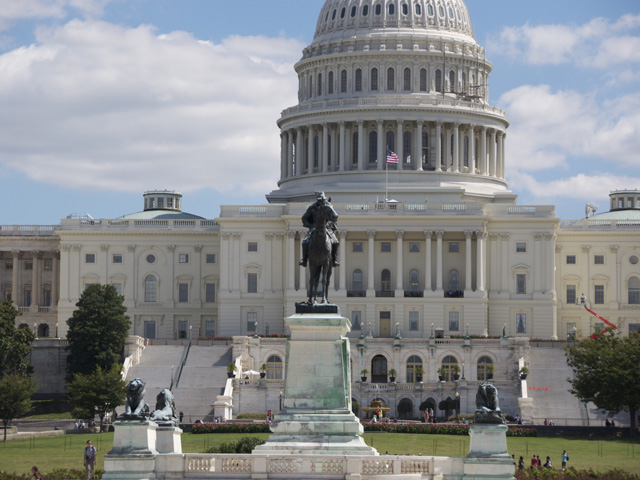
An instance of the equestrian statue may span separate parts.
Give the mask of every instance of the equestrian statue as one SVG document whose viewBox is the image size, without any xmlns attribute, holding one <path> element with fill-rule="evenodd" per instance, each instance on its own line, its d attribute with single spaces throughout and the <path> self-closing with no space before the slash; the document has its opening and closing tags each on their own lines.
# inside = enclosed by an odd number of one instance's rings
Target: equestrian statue
<svg viewBox="0 0 640 480">
<path fill-rule="evenodd" d="M 337 229 L 336 223 L 338 219 L 338 215 L 323 192 L 318 192 L 316 203 L 309 206 L 302 218 L 302 224 L 310 229 L 302 242 L 302 258 L 298 264 L 305 267 L 309 264 L 310 276 L 308 291 L 308 305 L 317 304 L 318 286 L 322 280 L 322 298 L 319 303 L 328 304 L 328 291 L 333 266 L 339 266 L 338 255 L 339 241 L 334 233 Z"/>
</svg>

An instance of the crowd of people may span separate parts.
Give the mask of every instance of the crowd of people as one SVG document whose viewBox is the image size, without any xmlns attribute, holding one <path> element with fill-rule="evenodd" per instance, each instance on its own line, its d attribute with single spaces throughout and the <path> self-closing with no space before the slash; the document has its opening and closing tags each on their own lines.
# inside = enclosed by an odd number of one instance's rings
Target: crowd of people
<svg viewBox="0 0 640 480">
<path fill-rule="evenodd" d="M 529 468 L 533 470 L 533 469 L 542 468 L 553 469 L 552 462 L 550 456 L 546 456 L 546 461 L 542 463 L 540 456 L 534 454 L 531 459 Z M 569 460 L 569 456 L 564 449 L 561 458 L 561 467 L 563 471 L 566 470 L 567 464 Z M 520 455 L 518 463 L 518 470 L 525 470 L 525 461 L 522 455 L 521 457 Z"/>
</svg>

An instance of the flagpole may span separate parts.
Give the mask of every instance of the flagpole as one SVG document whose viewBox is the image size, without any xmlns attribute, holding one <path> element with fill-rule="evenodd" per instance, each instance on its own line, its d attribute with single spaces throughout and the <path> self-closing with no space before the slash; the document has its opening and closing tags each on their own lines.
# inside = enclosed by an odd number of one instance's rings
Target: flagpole
<svg viewBox="0 0 640 480">
<path fill-rule="evenodd" d="M 385 155 L 385 199 L 385 203 L 387 202 L 388 198 L 388 161 Z M 388 146 L 387 149 L 388 151 Z"/>
</svg>

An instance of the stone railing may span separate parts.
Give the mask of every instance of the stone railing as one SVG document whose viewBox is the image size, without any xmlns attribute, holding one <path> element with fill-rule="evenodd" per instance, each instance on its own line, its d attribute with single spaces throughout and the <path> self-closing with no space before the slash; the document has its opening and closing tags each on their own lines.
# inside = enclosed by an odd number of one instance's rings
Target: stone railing
<svg viewBox="0 0 640 480">
<path fill-rule="evenodd" d="M 59 228 L 59 226 L 47 225 L 0 225 L 0 236 L 36 236 L 40 237 L 53 236 L 53 237 L 57 236 L 56 232 Z"/>
<path fill-rule="evenodd" d="M 173 220 L 163 219 L 142 219 L 138 220 L 134 219 L 63 219 L 59 228 L 62 230 L 97 230 L 112 231 L 133 230 L 170 230 L 179 231 L 183 230 L 198 231 L 219 231 L 219 226 L 215 220 L 193 219 L 177 219 Z"/>
<path fill-rule="evenodd" d="M 584 219 L 580 220 L 572 220 L 560 222 L 559 229 L 563 231 L 580 231 L 609 230 L 628 230 L 637 231 L 640 227 L 640 220 L 603 220 Z"/>
<path fill-rule="evenodd" d="M 555 218 L 555 206 L 525 206 L 513 205 L 491 204 L 487 206 L 487 214 L 492 217 L 523 217 L 546 218 Z"/>
</svg>

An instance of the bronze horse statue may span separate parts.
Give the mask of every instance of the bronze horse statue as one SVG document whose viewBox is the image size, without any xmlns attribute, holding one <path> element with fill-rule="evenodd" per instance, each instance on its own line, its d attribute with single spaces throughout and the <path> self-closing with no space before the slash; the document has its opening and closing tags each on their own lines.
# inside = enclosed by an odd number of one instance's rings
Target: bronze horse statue
<svg viewBox="0 0 640 480">
<path fill-rule="evenodd" d="M 314 228 L 309 241 L 309 267 L 310 275 L 308 291 L 308 304 L 317 303 L 318 291 L 318 287 L 321 281 L 322 289 L 322 298 L 320 302 L 324 304 L 328 303 L 328 293 L 333 264 L 331 239 L 327 230 L 327 226 L 337 220 L 334 209 L 327 205 L 324 205 L 318 209 L 314 219 Z"/>
</svg>

